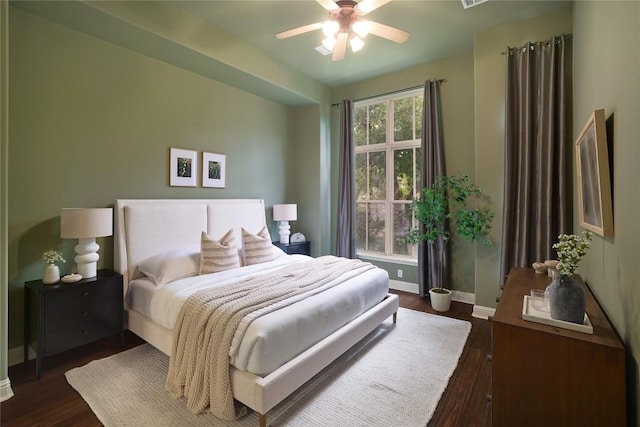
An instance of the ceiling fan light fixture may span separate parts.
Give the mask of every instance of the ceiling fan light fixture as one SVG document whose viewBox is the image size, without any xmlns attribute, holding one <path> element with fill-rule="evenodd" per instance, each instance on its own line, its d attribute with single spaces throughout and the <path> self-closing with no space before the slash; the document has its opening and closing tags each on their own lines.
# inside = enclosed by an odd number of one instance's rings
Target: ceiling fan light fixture
<svg viewBox="0 0 640 427">
<path fill-rule="evenodd" d="M 322 41 L 322 46 L 323 46 L 330 52 L 332 52 L 334 47 L 337 42 L 337 39 L 333 37 L 327 37 L 326 39 Z"/>
<path fill-rule="evenodd" d="M 324 35 L 328 38 L 335 38 L 335 36 L 339 30 L 340 26 L 338 22 L 334 20 L 326 20 L 322 25 Z"/>
<path fill-rule="evenodd" d="M 363 45 L 364 47 L 364 42 L 361 38 L 356 35 L 355 35 L 350 39 L 350 43 L 352 51 L 353 52 L 357 52 L 362 49 Z"/>
<path fill-rule="evenodd" d="M 352 30 L 361 38 L 365 38 L 369 32 L 370 25 L 369 21 L 363 20 L 359 20 L 352 24 Z"/>
</svg>

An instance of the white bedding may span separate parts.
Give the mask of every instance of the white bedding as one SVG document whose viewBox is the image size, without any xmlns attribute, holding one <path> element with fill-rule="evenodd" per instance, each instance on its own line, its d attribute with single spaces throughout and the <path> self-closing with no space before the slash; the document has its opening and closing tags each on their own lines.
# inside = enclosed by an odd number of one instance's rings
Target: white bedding
<svg viewBox="0 0 640 427">
<path fill-rule="evenodd" d="M 250 324 L 237 330 L 247 330 L 242 337 L 236 336 L 230 352 L 231 364 L 239 369 L 263 376 L 273 371 L 326 336 L 335 331 L 384 299 L 388 291 L 388 275 L 383 269 L 372 269 L 360 275 L 355 272 L 343 283 L 276 311 L 254 319 L 246 318 L 242 321 Z M 194 292 L 200 289 L 232 282 L 244 277 L 285 267 L 292 263 L 299 262 L 309 258 L 300 254 L 281 257 L 269 262 L 217 273 L 185 278 L 158 287 L 146 278 L 130 281 L 127 297 L 130 307 L 169 329 L 172 329 L 184 301 Z"/>
</svg>

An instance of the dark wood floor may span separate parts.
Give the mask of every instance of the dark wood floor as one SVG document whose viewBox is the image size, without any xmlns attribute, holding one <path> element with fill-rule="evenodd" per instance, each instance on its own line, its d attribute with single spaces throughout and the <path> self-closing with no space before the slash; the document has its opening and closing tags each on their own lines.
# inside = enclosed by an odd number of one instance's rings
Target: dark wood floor
<svg viewBox="0 0 640 427">
<path fill-rule="evenodd" d="M 67 383 L 64 374 L 67 370 L 86 364 L 92 360 L 103 358 L 118 352 L 140 345 L 144 342 L 132 333 L 126 333 L 125 338 L 125 345 L 121 348 L 117 339 L 107 339 L 47 358 L 44 362 L 42 376 L 39 381 L 35 381 L 35 369 L 33 360 L 26 365 L 17 365 L 9 368 L 9 376 L 15 396 L 0 405 L 0 423 L 3 427 L 18 426 L 100 426 L 101 424 L 81 397 Z M 487 359 L 490 349 L 490 325 L 488 321 L 472 318 L 472 305 L 453 302 L 451 310 L 444 315 L 472 322 L 472 329 L 457 368 L 428 426 L 491 426 L 490 405 L 486 398 L 490 388 L 490 367 Z M 402 307 L 425 312 L 434 313 L 428 301 L 416 295 L 397 291 Z"/>
</svg>

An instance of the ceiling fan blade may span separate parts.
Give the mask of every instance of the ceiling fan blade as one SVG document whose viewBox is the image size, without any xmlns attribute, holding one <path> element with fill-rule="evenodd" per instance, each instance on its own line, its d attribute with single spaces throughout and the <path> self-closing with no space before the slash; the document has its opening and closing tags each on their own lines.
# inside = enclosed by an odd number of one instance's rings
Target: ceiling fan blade
<svg viewBox="0 0 640 427">
<path fill-rule="evenodd" d="M 319 23 L 315 23 L 299 27 L 275 34 L 278 39 L 284 39 L 301 34 L 312 31 L 317 30 L 322 28 L 322 22 L 317 22 Z"/>
<path fill-rule="evenodd" d="M 333 49 L 332 61 L 339 61 L 343 59 L 345 55 L 348 39 L 348 34 L 342 32 L 337 35 L 337 41 Z"/>
<path fill-rule="evenodd" d="M 410 33 L 399 29 L 375 22 L 370 22 L 369 33 L 398 43 L 402 43 L 406 41 L 409 37 Z"/>
<path fill-rule="evenodd" d="M 322 7 L 329 11 L 338 10 L 341 8 L 332 0 L 316 0 Z"/>
<path fill-rule="evenodd" d="M 364 15 L 382 6 L 391 1 L 392 0 L 364 0 L 356 5 L 356 9 L 361 13 L 359 14 Z"/>
</svg>

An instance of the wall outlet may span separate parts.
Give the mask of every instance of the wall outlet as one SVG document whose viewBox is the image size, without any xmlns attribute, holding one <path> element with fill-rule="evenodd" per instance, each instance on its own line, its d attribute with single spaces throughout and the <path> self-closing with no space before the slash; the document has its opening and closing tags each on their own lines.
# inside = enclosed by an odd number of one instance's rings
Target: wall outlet
<svg viewBox="0 0 640 427">
<path fill-rule="evenodd" d="M 403 276 L 403 271 L 402 269 L 398 269 L 397 272 L 397 276 L 398 278 L 402 278 Z"/>
</svg>

